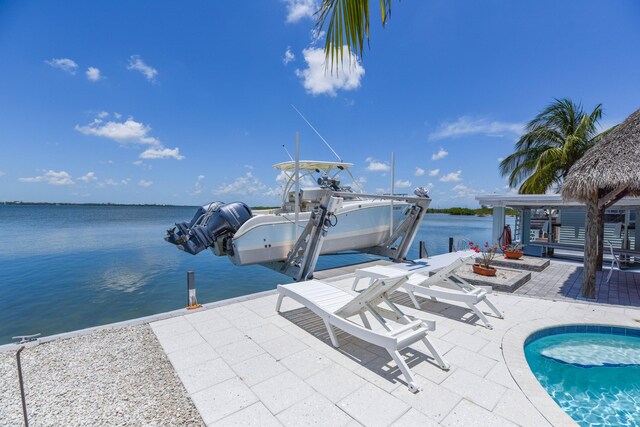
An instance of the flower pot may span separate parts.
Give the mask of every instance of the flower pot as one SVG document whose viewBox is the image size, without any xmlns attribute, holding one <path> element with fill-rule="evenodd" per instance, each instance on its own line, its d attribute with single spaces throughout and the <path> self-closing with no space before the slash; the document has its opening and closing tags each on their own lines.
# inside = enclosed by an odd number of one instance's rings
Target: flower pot
<svg viewBox="0 0 640 427">
<path fill-rule="evenodd" d="M 517 260 L 515 259 L 520 259 L 524 254 L 523 252 L 507 251 L 505 251 L 504 254 L 507 259 L 512 259 Z"/>
<path fill-rule="evenodd" d="M 485 267 L 480 264 L 473 264 L 473 272 L 484 276 L 495 276 L 497 271 L 496 268 L 490 267 Z"/>
</svg>

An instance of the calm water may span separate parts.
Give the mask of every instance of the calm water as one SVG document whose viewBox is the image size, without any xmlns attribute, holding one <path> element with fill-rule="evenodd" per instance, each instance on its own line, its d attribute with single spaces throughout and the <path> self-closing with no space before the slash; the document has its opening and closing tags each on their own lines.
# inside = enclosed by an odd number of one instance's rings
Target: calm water
<svg viewBox="0 0 640 427">
<path fill-rule="evenodd" d="M 563 333 L 540 338 L 528 344 L 525 348 L 525 354 L 532 371 L 540 383 L 564 411 L 568 413 L 582 427 L 601 426 L 640 426 L 640 338 L 632 336 L 610 335 L 594 333 Z"/>
<path fill-rule="evenodd" d="M 184 253 L 162 240 L 166 229 L 176 221 L 190 220 L 196 210 L 191 207 L 105 207 L 0 205 L 0 222 L 2 226 L 3 242 L 0 252 L 0 344 L 11 342 L 11 336 L 38 333 L 48 335 L 177 309 L 186 306 L 186 271 L 195 270 L 198 300 L 205 303 L 275 288 L 278 283 L 290 282 L 289 278 L 261 266 L 236 267 L 225 257 L 215 257 L 208 251 L 195 256 Z M 409 258 L 418 258 L 418 240 L 425 240 L 430 256 L 448 251 L 448 236 L 483 241 L 491 237 L 491 217 L 460 217 L 435 214 L 427 216 L 409 254 Z M 327 268 L 369 260 L 371 256 L 358 254 L 321 257 L 317 269 Z"/>
</svg>

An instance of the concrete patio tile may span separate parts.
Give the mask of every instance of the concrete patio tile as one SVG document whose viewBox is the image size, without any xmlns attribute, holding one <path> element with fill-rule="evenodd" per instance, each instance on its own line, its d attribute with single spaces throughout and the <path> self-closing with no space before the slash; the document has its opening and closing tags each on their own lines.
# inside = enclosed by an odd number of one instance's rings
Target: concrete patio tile
<svg viewBox="0 0 640 427">
<path fill-rule="evenodd" d="M 197 310 L 186 315 L 184 317 L 190 324 L 195 325 L 199 323 L 206 322 L 210 322 L 219 321 L 223 319 L 221 315 L 217 313 L 216 309 L 204 309 L 206 310 L 199 311 Z"/>
<path fill-rule="evenodd" d="M 312 388 L 292 373 L 287 371 L 287 372 L 280 374 L 251 387 L 252 391 L 259 397 L 262 402 L 273 414 L 277 414 L 311 395 L 316 393 Z"/>
<path fill-rule="evenodd" d="M 204 335 L 221 330 L 227 329 L 233 327 L 232 323 L 220 316 L 218 317 L 220 318 L 207 320 L 193 324 L 193 327 L 204 336 Z"/>
<path fill-rule="evenodd" d="M 359 368 L 354 371 L 355 374 L 364 379 L 369 383 L 375 385 L 388 393 L 390 393 L 400 387 L 407 387 L 405 379 L 395 363 L 390 356 L 385 357 L 380 357 L 375 359 L 366 365 Z"/>
<path fill-rule="evenodd" d="M 415 365 L 411 367 L 412 371 L 416 374 L 418 374 L 423 377 L 436 384 L 440 384 L 450 375 L 458 368 L 456 366 L 452 366 L 450 370 L 443 370 L 438 366 L 433 363 L 426 362 L 422 362 Z M 446 361 L 446 355 L 445 358 Z"/>
<path fill-rule="evenodd" d="M 441 423 L 443 426 L 452 427 L 467 427 L 471 426 L 476 427 L 511 427 L 516 425 L 505 419 L 500 417 L 473 403 L 463 399 Z"/>
<path fill-rule="evenodd" d="M 287 367 L 292 372 L 302 379 L 305 379 L 326 368 L 332 365 L 333 361 L 317 351 L 312 349 L 307 349 L 286 357 L 280 360 L 280 363 Z"/>
<path fill-rule="evenodd" d="M 212 424 L 213 426 L 226 427 L 230 426 L 237 427 L 278 427 L 282 425 L 269 411 L 262 403 L 258 402 L 253 404 L 250 406 L 232 414 Z"/>
<path fill-rule="evenodd" d="M 485 346 L 480 350 L 479 354 L 487 357 L 497 361 L 503 362 L 504 359 L 502 354 L 501 343 L 501 339 L 498 341 L 491 341 Z"/>
<path fill-rule="evenodd" d="M 281 337 L 261 343 L 261 347 L 276 359 L 279 360 L 285 357 L 307 349 L 308 346 L 292 336 L 286 335 Z"/>
<path fill-rule="evenodd" d="M 392 395 L 371 384 L 366 384 L 362 387 L 338 402 L 338 406 L 349 415 L 359 422 L 366 426 L 386 426 L 396 421 L 410 409 L 409 405 Z"/>
<path fill-rule="evenodd" d="M 227 416 L 250 406 L 258 400 L 254 393 L 238 378 L 233 378 L 213 386 L 191 395 L 192 399 L 204 421 L 208 425 Z"/>
<path fill-rule="evenodd" d="M 436 421 L 440 421 L 462 400 L 462 396 L 437 385 L 422 377 L 417 377 L 418 382 L 421 387 L 421 391 L 417 393 L 412 393 L 405 387 L 398 387 L 392 394 L 423 414 Z"/>
<path fill-rule="evenodd" d="M 445 360 L 451 364 L 468 370 L 480 376 L 485 376 L 498 362 L 492 359 L 480 355 L 480 354 L 471 351 L 462 347 L 455 347 L 444 355 Z"/>
<path fill-rule="evenodd" d="M 315 426 L 319 425 L 334 426 L 344 426 L 354 420 L 322 395 L 315 393 L 278 414 L 277 417 L 284 426 L 298 427 L 299 426 Z"/>
<path fill-rule="evenodd" d="M 442 340 L 447 341 L 455 345 L 463 347 L 467 349 L 475 352 L 479 352 L 489 341 L 483 338 L 473 335 L 469 333 L 458 330 L 453 330 L 442 337 Z"/>
<path fill-rule="evenodd" d="M 430 341 L 438 352 L 442 355 L 446 354 L 448 352 L 456 346 L 456 344 L 445 340 L 441 338 L 431 336 L 431 333 L 428 337 Z M 426 352 L 428 351 L 425 346 L 421 343 L 415 343 L 414 346 L 418 349 L 423 350 Z"/>
<path fill-rule="evenodd" d="M 284 373 L 288 369 L 270 355 L 271 354 L 264 353 L 257 356 L 239 363 L 230 365 L 231 367 L 236 373 L 248 386 L 252 386 L 272 377 Z"/>
<path fill-rule="evenodd" d="M 506 388 L 496 383 L 483 378 L 464 369 L 459 368 L 440 384 L 446 388 L 489 410 L 492 410 L 505 392 Z"/>
<path fill-rule="evenodd" d="M 504 363 L 499 363 L 494 366 L 490 372 L 485 375 L 485 378 L 513 390 L 519 390 L 517 385 L 510 373 L 507 367 Z"/>
<path fill-rule="evenodd" d="M 241 303 L 244 304 L 243 305 L 256 314 L 266 319 L 278 315 L 275 309 L 275 302 L 263 301 L 263 299 L 257 299 Z"/>
<path fill-rule="evenodd" d="M 240 304 L 227 304 L 229 305 L 222 306 L 215 309 L 217 313 L 228 320 L 235 320 L 246 316 L 255 315 L 252 311 Z"/>
<path fill-rule="evenodd" d="M 507 390 L 494 409 L 493 413 L 501 416 L 515 423 L 525 427 L 551 427 L 547 421 L 521 392 L 511 390 Z"/>
<path fill-rule="evenodd" d="M 421 427 L 436 427 L 440 425 L 437 422 L 427 417 L 427 416 L 412 408 L 395 422 L 390 426 L 393 427 L 420 426 Z"/>
<path fill-rule="evenodd" d="M 306 383 L 333 402 L 337 402 L 364 385 L 366 380 L 337 364 L 333 363 L 328 368 L 316 373 L 305 380 Z"/>
<path fill-rule="evenodd" d="M 221 357 L 230 364 L 236 364 L 254 357 L 260 354 L 264 353 L 264 351 L 259 345 L 248 339 L 244 340 L 238 341 L 216 349 L 216 350 Z"/>
<path fill-rule="evenodd" d="M 245 332 L 263 325 L 266 323 L 264 318 L 250 311 L 247 315 L 229 321 L 237 328 Z"/>
<path fill-rule="evenodd" d="M 361 364 L 366 364 L 371 361 L 377 358 L 378 355 L 364 348 L 346 340 L 342 340 L 340 347 L 333 349 L 339 352 L 353 360 Z"/>
<path fill-rule="evenodd" d="M 198 365 L 206 361 L 218 358 L 219 356 L 208 343 L 203 343 L 193 347 L 177 350 L 168 354 L 168 357 L 176 371 L 180 372 L 193 366 Z"/>
<path fill-rule="evenodd" d="M 200 334 L 194 330 L 176 335 L 159 338 L 160 343 L 167 354 L 177 351 L 191 348 L 206 343 Z"/>
<path fill-rule="evenodd" d="M 236 377 L 235 372 L 220 358 L 209 360 L 197 365 L 184 370 L 179 373 L 180 378 L 189 393 L 193 394 L 232 378 Z"/>
<path fill-rule="evenodd" d="M 234 327 L 230 327 L 225 329 L 219 330 L 209 330 L 201 332 L 201 334 L 203 337 L 214 349 L 226 346 L 227 345 L 247 339 L 245 333 L 241 331 Z"/>
<path fill-rule="evenodd" d="M 266 323 L 262 322 L 264 323 L 257 327 L 250 329 L 246 330 L 246 335 L 252 339 L 255 342 L 259 344 L 279 337 L 287 335 L 287 333 L 282 329 L 270 323 Z"/>
<path fill-rule="evenodd" d="M 150 325 L 159 340 L 170 338 L 190 332 L 193 332 L 194 330 L 191 324 L 184 319 L 184 317 L 177 318 L 167 319 L 152 323 Z"/>
</svg>

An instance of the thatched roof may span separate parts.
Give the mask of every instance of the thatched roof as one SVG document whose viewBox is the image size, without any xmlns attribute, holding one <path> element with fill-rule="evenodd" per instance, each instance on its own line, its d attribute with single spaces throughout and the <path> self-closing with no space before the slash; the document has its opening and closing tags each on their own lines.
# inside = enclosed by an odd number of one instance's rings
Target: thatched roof
<svg viewBox="0 0 640 427">
<path fill-rule="evenodd" d="M 562 193 L 563 198 L 585 200 L 596 190 L 612 191 L 622 186 L 627 187 L 630 195 L 640 195 L 640 109 L 632 114 L 623 122 L 606 135 L 572 166 L 563 184 Z"/>
</svg>

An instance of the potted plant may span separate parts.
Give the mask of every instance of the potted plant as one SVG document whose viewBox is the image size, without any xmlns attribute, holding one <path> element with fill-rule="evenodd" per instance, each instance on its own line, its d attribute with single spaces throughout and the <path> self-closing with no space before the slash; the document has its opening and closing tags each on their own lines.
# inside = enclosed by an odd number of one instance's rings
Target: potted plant
<svg viewBox="0 0 640 427">
<path fill-rule="evenodd" d="M 482 255 L 479 263 L 473 264 L 473 269 L 474 273 L 486 276 L 494 276 L 497 272 L 496 268 L 492 267 L 490 265 L 499 250 L 497 245 L 490 246 L 487 241 L 482 247 L 474 242 L 469 242 L 470 249 Z"/>
<path fill-rule="evenodd" d="M 521 258 L 524 254 L 522 250 L 522 245 L 515 243 L 511 244 L 502 246 L 502 250 L 505 256 L 505 259 L 512 259 L 516 260 Z"/>
</svg>

